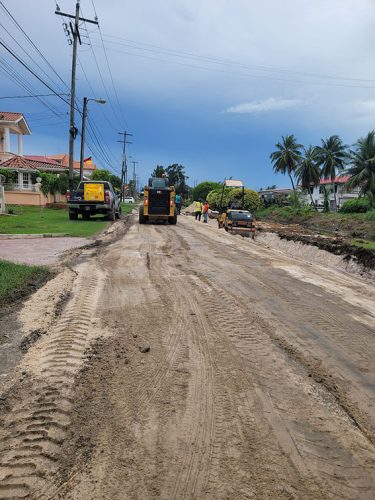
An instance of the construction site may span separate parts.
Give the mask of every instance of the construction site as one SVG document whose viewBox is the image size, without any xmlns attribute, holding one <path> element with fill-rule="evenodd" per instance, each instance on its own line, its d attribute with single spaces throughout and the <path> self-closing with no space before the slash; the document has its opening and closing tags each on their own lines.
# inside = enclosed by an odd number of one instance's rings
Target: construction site
<svg viewBox="0 0 375 500">
<path fill-rule="evenodd" d="M 267 231 L 259 231 L 254 240 L 218 229 L 215 219 L 204 225 L 187 215 L 180 215 L 177 225 L 139 224 L 135 212 L 128 219 L 116 222 L 90 245 L 67 253 L 55 269 L 56 275 L 15 310 L 4 305 L 0 322 L 2 350 L 1 374 L 3 386 L 0 403 L 0 498 L 74 499 L 312 499 L 374 499 L 374 361 L 375 291 L 372 271 L 313 246 L 287 240 Z"/>
</svg>

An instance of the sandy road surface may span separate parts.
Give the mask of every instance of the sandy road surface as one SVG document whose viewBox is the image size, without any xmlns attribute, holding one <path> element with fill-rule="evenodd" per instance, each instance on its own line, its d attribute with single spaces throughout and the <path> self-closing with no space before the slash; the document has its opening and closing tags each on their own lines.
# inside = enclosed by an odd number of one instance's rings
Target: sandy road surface
<svg viewBox="0 0 375 500">
<path fill-rule="evenodd" d="M 26 354 L 4 399 L 0 440 L 0 498 L 17 497 L 87 499 L 337 499 L 374 499 L 374 353 L 375 289 L 371 285 L 325 267 L 307 263 L 256 243 L 239 239 L 181 216 L 177 227 L 134 224 L 124 236 L 104 250 L 84 251 L 75 268 L 77 275 L 70 300 L 61 318 Z M 141 353 L 138 347 L 150 344 L 150 353 Z"/>
</svg>

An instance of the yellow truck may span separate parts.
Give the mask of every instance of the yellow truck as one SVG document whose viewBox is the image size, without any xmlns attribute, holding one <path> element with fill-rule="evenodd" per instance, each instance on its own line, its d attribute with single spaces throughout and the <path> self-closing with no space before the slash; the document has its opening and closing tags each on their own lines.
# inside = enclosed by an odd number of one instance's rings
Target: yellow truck
<svg viewBox="0 0 375 500">
<path fill-rule="evenodd" d="M 149 179 L 148 185 L 144 187 L 143 203 L 139 209 L 139 223 L 143 224 L 147 222 L 155 222 L 159 221 L 166 222 L 173 225 L 177 224 L 177 209 L 175 203 L 175 190 L 174 186 L 170 186 L 167 178 L 161 178 L 153 177 Z"/>
</svg>

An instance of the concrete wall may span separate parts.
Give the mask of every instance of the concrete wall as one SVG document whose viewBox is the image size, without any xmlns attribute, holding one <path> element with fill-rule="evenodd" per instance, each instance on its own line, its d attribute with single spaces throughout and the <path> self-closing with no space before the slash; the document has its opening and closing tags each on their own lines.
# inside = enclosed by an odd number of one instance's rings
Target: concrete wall
<svg viewBox="0 0 375 500">
<path fill-rule="evenodd" d="M 11 205 L 17 205 L 40 206 L 44 206 L 49 203 L 66 203 L 66 199 L 65 195 L 57 194 L 53 196 L 52 195 L 44 196 L 44 194 L 40 192 L 16 191 L 5 191 L 5 203 Z"/>
</svg>

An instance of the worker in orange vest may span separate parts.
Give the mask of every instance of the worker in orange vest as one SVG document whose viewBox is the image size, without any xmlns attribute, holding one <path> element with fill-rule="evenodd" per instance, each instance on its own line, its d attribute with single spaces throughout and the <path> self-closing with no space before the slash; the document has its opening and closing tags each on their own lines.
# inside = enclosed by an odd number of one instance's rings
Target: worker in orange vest
<svg viewBox="0 0 375 500">
<path fill-rule="evenodd" d="M 207 201 L 205 201 L 205 203 L 203 205 L 203 210 L 202 208 L 203 216 L 203 223 L 207 223 L 208 221 L 208 215 L 209 205 Z"/>
</svg>

